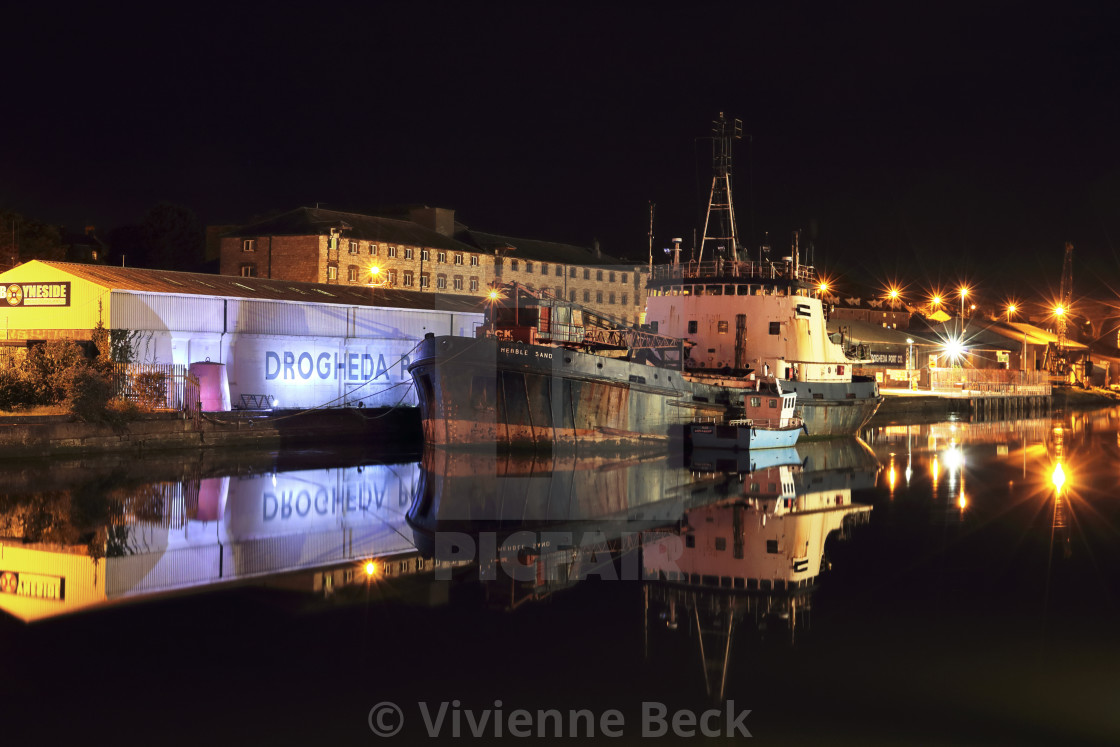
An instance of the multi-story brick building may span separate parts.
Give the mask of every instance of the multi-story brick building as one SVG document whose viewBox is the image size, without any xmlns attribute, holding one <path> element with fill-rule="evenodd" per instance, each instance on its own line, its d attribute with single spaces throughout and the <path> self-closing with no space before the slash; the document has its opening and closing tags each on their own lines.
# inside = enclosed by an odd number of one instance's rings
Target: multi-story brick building
<svg viewBox="0 0 1120 747">
<path fill-rule="evenodd" d="M 455 221 L 453 210 L 423 207 L 409 210 L 407 220 L 304 207 L 224 234 L 220 243 L 220 274 L 334 284 L 376 286 L 483 297 L 493 285 L 514 282 L 584 305 L 604 315 L 632 324 L 639 321 L 645 305 L 645 266 L 627 264 L 601 253 L 597 246 L 585 247 L 471 231 Z"/>
</svg>

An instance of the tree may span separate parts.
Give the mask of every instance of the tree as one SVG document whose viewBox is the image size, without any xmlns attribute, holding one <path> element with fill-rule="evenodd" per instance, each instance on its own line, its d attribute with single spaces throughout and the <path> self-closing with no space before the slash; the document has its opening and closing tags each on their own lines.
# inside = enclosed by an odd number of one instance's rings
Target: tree
<svg viewBox="0 0 1120 747">
<path fill-rule="evenodd" d="M 193 211 L 184 206 L 163 202 L 153 207 L 146 216 L 142 226 L 147 251 L 146 266 L 151 268 L 173 270 L 196 270 L 203 257 L 204 233 Z"/>
<path fill-rule="evenodd" d="M 0 268 L 9 267 L 32 259 L 49 260 L 65 260 L 65 253 L 62 243 L 61 233 L 59 227 L 28 218 L 14 211 L 0 210 Z"/>
</svg>

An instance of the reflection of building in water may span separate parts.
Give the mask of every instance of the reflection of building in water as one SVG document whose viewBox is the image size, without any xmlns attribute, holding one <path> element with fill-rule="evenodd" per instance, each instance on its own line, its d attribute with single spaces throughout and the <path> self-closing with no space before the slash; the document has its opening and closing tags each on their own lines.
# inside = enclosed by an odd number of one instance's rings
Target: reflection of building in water
<svg viewBox="0 0 1120 747">
<path fill-rule="evenodd" d="M 11 591 L 0 589 L 0 609 L 28 621 L 100 604 L 162 592 L 190 589 L 296 570 L 348 563 L 414 551 L 403 521 L 417 482 L 418 465 L 414 463 L 291 471 L 150 485 L 124 500 L 117 519 L 111 522 L 103 548 L 80 546 L 31 547 L 21 544 L 0 543 L 0 578 L 10 579 Z"/>
<path fill-rule="evenodd" d="M 673 533 L 643 545 L 643 565 L 652 582 L 647 591 L 647 601 L 660 609 L 660 616 L 671 630 L 683 626 L 695 632 L 709 694 L 722 699 L 736 629 L 745 621 L 761 631 L 779 621 L 792 634 L 810 610 L 810 597 L 822 569 L 827 540 L 837 532 L 843 538 L 851 526 L 867 521 L 872 507 L 852 504 L 852 486 L 863 488 L 874 484 L 878 463 L 858 449 L 837 453 L 824 446 L 806 458 L 805 468 L 782 465 L 751 473 L 743 481 L 744 493 L 735 499 L 687 511 L 678 536 Z M 828 468 L 810 469 L 812 462 L 831 464 Z"/>
</svg>

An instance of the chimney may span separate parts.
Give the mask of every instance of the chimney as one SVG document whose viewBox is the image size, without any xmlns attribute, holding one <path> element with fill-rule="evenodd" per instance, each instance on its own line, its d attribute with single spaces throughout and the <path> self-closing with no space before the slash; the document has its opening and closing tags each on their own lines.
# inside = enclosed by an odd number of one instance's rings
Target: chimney
<svg viewBox="0 0 1120 747">
<path fill-rule="evenodd" d="M 409 209 L 409 220 L 416 224 L 434 231 L 444 236 L 451 237 L 455 234 L 455 211 L 451 209 L 423 206 Z"/>
<path fill-rule="evenodd" d="M 596 238 L 593 241 L 593 250 L 595 258 L 601 258 L 601 251 L 599 242 Z"/>
</svg>

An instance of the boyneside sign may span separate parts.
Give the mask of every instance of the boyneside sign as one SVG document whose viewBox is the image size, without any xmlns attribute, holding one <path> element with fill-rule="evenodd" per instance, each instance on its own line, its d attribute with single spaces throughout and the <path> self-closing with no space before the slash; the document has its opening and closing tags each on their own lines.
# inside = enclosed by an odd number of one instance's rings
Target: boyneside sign
<svg viewBox="0 0 1120 747">
<path fill-rule="evenodd" d="M 71 293 L 71 284 L 68 280 L 61 282 L 32 282 L 12 283 L 4 287 L 4 299 L 8 307 L 64 307 L 70 305 Z"/>
<path fill-rule="evenodd" d="M 0 571 L 0 594 L 7 594 L 24 597 L 60 601 L 65 600 L 65 581 L 63 577 L 22 572 L 6 571 Z"/>
</svg>

